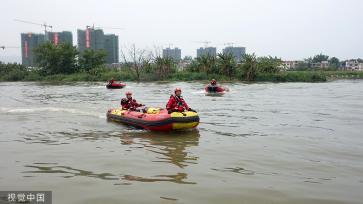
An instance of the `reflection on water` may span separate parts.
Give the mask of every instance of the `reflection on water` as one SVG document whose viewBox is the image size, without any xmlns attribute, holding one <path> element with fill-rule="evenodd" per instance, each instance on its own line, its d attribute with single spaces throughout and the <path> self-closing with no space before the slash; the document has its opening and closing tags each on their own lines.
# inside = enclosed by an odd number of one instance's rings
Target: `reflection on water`
<svg viewBox="0 0 363 204">
<path fill-rule="evenodd" d="M 235 168 L 230 168 L 218 169 L 212 168 L 212 170 L 223 172 L 230 172 L 246 175 L 254 175 L 255 173 L 254 171 L 245 169 L 240 167 L 233 167 Z"/>
<path fill-rule="evenodd" d="M 139 176 L 127 175 L 116 175 L 109 173 L 95 173 L 91 171 L 73 168 L 72 167 L 55 165 L 49 164 L 38 164 L 34 163 L 33 165 L 26 165 L 23 167 L 29 168 L 36 169 L 34 170 L 23 171 L 25 177 L 34 177 L 35 174 L 55 174 L 59 175 L 64 178 L 70 178 L 82 176 L 87 177 L 100 179 L 105 180 L 122 180 L 127 181 L 150 182 L 171 182 L 181 184 L 197 184 L 193 182 L 184 181 L 188 178 L 186 173 L 178 173 L 174 175 L 156 175 L 149 178 Z M 115 185 L 129 185 L 132 183 L 128 183 L 122 182 L 124 183 L 115 183 Z"/>
<path fill-rule="evenodd" d="M 185 173 L 179 173 L 175 175 L 158 175 L 154 176 L 151 178 L 147 178 L 135 176 L 129 175 L 125 175 L 122 179 L 130 181 L 151 182 L 155 182 L 166 181 L 181 184 L 197 184 L 194 182 L 188 182 L 183 180 L 187 179 L 187 174 Z"/>
<path fill-rule="evenodd" d="M 133 133 L 131 132 L 122 134 L 120 138 L 121 144 L 126 145 L 130 145 L 132 149 L 132 147 L 136 147 L 143 146 L 146 150 L 160 155 L 161 157 L 158 156 L 153 162 L 164 162 L 173 164 L 181 168 L 188 166 L 188 164 L 196 164 L 198 157 L 196 156 L 188 155 L 188 151 L 187 148 L 195 146 L 198 146 L 198 143 L 200 135 L 198 130 L 191 130 L 189 131 L 184 131 L 169 133 L 140 132 Z"/>
<path fill-rule="evenodd" d="M 172 164 L 182 169 L 191 164 L 197 164 L 198 157 L 190 155 L 188 151 L 188 147 L 198 146 L 198 141 L 200 136 L 198 130 L 183 131 L 170 133 L 159 133 L 144 131 L 126 131 L 122 133 L 114 132 L 103 132 L 79 133 L 73 130 L 72 132 L 51 132 L 35 135 L 25 137 L 25 142 L 32 143 L 45 143 L 49 145 L 59 145 L 70 144 L 71 140 L 67 143 L 58 141 L 79 139 L 92 141 L 120 137 L 120 145 L 125 145 L 131 149 L 125 151 L 131 151 L 136 148 L 142 148 L 155 155 L 152 162 L 160 162 Z M 181 184 L 196 184 L 195 182 L 187 181 L 188 177 L 187 173 L 177 172 L 174 174 L 149 176 L 145 177 L 138 175 L 123 174 L 121 171 L 119 174 L 105 173 L 96 173 L 92 171 L 75 168 L 67 166 L 58 165 L 57 163 L 44 163 L 39 162 L 29 165 L 25 165 L 23 167 L 35 169 L 24 171 L 25 177 L 34 177 L 34 174 L 57 174 L 64 178 L 69 178 L 83 176 L 92 178 L 96 178 L 104 180 L 120 180 L 125 182 L 115 183 L 115 185 L 130 185 L 129 181 L 146 182 L 171 182 Z"/>
<path fill-rule="evenodd" d="M 36 163 L 32 165 L 25 165 L 24 167 L 36 169 L 37 170 L 33 170 L 25 171 L 22 173 L 29 174 L 61 174 L 63 178 L 70 178 L 78 176 L 83 176 L 102 179 L 103 180 L 118 180 L 118 179 L 115 175 L 108 173 L 95 173 L 91 171 L 88 171 L 74 168 L 66 166 L 50 165 L 36 165 Z M 29 177 L 29 175 L 26 176 Z"/>
</svg>

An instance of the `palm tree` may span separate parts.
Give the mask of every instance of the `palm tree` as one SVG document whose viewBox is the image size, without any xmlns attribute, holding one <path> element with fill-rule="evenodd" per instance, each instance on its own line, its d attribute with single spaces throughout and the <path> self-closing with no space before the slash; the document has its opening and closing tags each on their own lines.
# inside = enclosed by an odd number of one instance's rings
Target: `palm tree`
<svg viewBox="0 0 363 204">
<path fill-rule="evenodd" d="M 257 72 L 257 63 L 256 56 L 253 52 L 253 54 L 245 54 L 243 58 L 243 63 L 242 67 L 243 75 L 247 81 L 253 81 L 256 76 Z"/>
<path fill-rule="evenodd" d="M 216 59 L 215 57 L 208 54 L 207 55 L 203 55 L 197 58 L 197 62 L 199 66 L 199 71 L 206 72 L 204 73 L 209 73 L 213 71 L 213 70 L 216 66 Z"/>
<path fill-rule="evenodd" d="M 233 74 L 234 74 L 235 70 L 236 64 L 235 60 L 232 54 L 230 53 L 220 53 L 216 56 L 218 56 L 218 63 L 220 68 L 219 72 L 227 76 L 231 79 Z"/>
<path fill-rule="evenodd" d="M 164 79 L 171 74 L 172 70 L 173 67 L 175 63 L 173 59 L 174 58 L 166 57 L 161 57 L 159 56 L 155 58 L 154 62 L 156 66 L 156 69 L 159 75 L 162 79 Z"/>
</svg>

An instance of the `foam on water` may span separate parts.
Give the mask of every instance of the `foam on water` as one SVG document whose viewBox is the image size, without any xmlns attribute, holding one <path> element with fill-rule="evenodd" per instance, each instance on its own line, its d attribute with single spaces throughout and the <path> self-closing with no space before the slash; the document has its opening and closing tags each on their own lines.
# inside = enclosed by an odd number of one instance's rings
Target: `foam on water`
<svg viewBox="0 0 363 204">
<path fill-rule="evenodd" d="M 84 115 L 95 116 L 101 118 L 105 118 L 104 114 L 102 114 L 95 112 L 84 111 L 76 109 L 68 108 L 48 107 L 40 107 L 20 108 L 9 108 L 1 107 L 0 109 L 0 113 L 9 113 L 7 114 L 15 113 L 13 114 L 22 113 L 28 113 L 47 112 L 60 112 L 69 113 L 77 115 Z"/>
</svg>

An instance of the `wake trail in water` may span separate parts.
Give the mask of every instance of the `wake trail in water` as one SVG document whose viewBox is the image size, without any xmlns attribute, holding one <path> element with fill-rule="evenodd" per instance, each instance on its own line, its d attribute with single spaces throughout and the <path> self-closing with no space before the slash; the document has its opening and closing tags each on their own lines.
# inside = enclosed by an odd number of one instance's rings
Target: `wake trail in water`
<svg viewBox="0 0 363 204">
<path fill-rule="evenodd" d="M 79 115 L 94 116 L 100 118 L 106 118 L 104 113 L 86 111 L 84 111 L 77 109 L 68 108 L 48 107 L 40 107 L 20 108 L 7 108 L 1 107 L 0 109 L 0 113 L 17 114 L 22 113 L 26 114 L 27 113 L 49 112 L 58 112 L 69 113 L 77 115 Z"/>
</svg>

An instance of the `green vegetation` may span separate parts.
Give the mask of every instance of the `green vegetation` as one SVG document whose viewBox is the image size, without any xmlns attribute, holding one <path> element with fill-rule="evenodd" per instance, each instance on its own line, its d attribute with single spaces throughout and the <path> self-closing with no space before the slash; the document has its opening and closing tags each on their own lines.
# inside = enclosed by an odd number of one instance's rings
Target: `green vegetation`
<svg viewBox="0 0 363 204">
<path fill-rule="evenodd" d="M 43 76 L 61 74 L 71 74 L 77 72 L 79 67 L 78 67 L 76 59 L 78 52 L 76 48 L 69 44 L 61 44 L 57 46 L 50 42 L 48 42 L 41 45 L 34 50 L 35 55 L 37 63 L 41 69 L 39 69 L 39 73 L 43 75 Z"/>
<path fill-rule="evenodd" d="M 80 56 L 79 57 L 79 66 L 80 70 L 83 70 L 87 72 L 90 72 L 93 68 L 103 66 L 101 65 L 105 64 L 105 58 L 107 54 L 106 51 L 103 50 L 99 51 L 95 51 L 91 49 L 88 49 L 84 51 L 84 53 Z"/>
<path fill-rule="evenodd" d="M 286 72 L 270 73 L 261 73 L 256 75 L 255 81 L 262 81 L 281 82 L 322 82 L 327 81 L 327 77 L 324 72 L 304 71 L 284 71 Z"/>
<path fill-rule="evenodd" d="M 22 80 L 26 77 L 27 73 L 27 71 L 25 67 L 19 64 L 14 63 L 12 64 L 5 64 L 1 62 L 0 63 L 0 81 L 18 81 Z"/>
<path fill-rule="evenodd" d="M 61 44 L 56 46 L 51 43 L 46 43 L 35 50 L 37 58 L 38 68 L 29 69 L 19 64 L 4 64 L 0 62 L 0 81 L 58 81 L 62 82 L 79 81 L 107 81 L 113 78 L 120 81 L 182 81 L 209 80 L 213 78 L 224 81 L 247 81 L 252 82 L 256 81 L 285 82 L 323 82 L 328 80 L 352 78 L 363 78 L 363 72 L 336 71 L 333 67 L 340 65 L 339 59 L 321 54 L 315 56 L 304 61 L 304 66 L 298 66 L 295 71 L 285 71 L 281 70 L 282 60 L 276 57 L 258 57 L 254 54 L 244 54 L 242 63 L 236 63 L 233 56 L 229 54 L 221 53 L 214 57 L 207 55 L 199 57 L 195 59 L 187 58 L 182 62 L 188 62 L 184 64 L 177 63 L 171 58 L 164 58 L 159 55 L 152 53 L 148 53 L 144 50 L 136 49 L 135 45 L 128 50 L 128 57 L 122 52 L 124 61 L 119 69 L 111 68 L 107 68 L 104 64 L 106 55 L 105 51 L 99 51 L 87 50 L 80 55 L 76 48 L 68 44 Z M 305 66 L 321 61 L 328 61 L 333 68 L 331 69 L 301 69 Z"/>
</svg>

